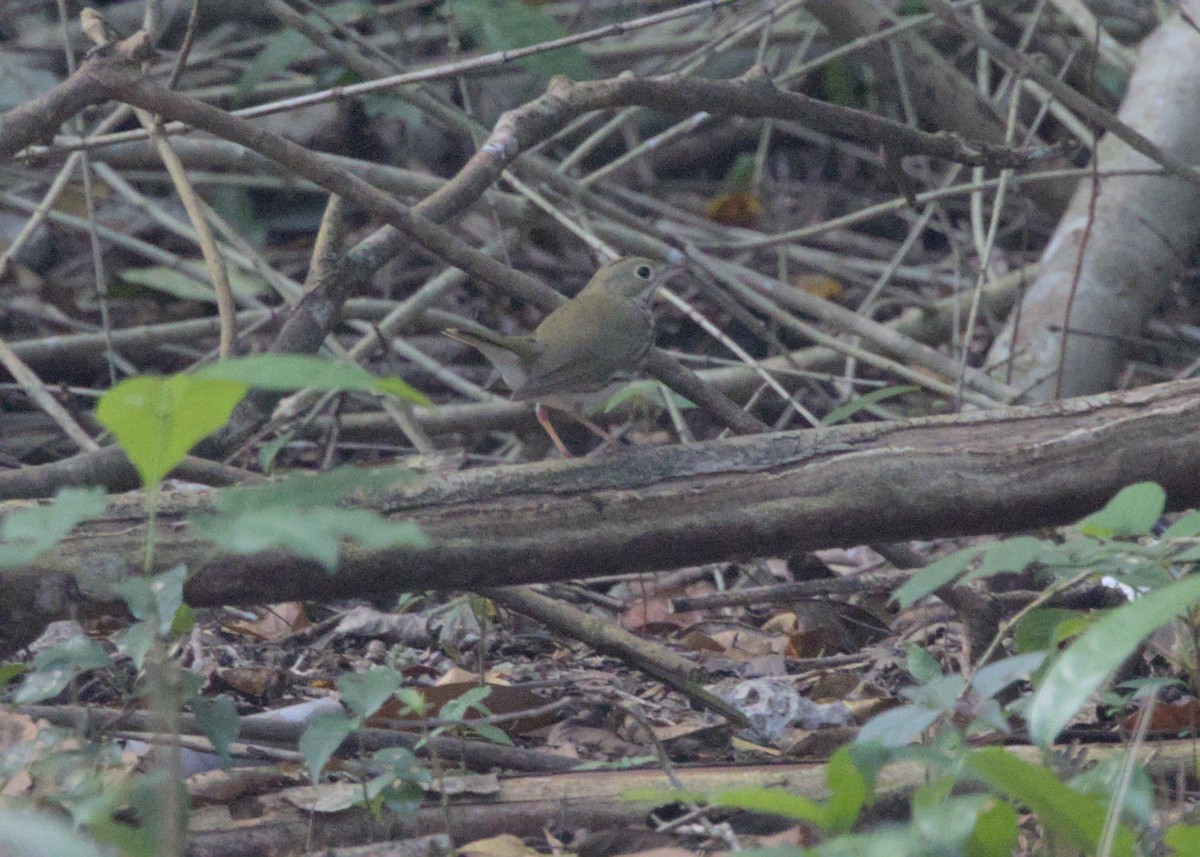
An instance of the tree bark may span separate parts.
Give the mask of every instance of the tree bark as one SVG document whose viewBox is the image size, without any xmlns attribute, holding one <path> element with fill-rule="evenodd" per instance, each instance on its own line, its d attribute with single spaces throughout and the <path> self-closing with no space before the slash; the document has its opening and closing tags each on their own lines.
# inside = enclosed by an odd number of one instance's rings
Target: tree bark
<svg viewBox="0 0 1200 857">
<path fill-rule="evenodd" d="M 427 476 L 356 501 L 393 518 L 417 521 L 432 543 L 423 550 L 344 547 L 337 574 L 281 549 L 247 556 L 229 554 L 204 541 L 185 523 L 189 513 L 212 504 L 211 490 L 170 491 L 161 499 L 155 534 L 158 568 L 184 563 L 191 573 L 184 597 L 193 607 L 328 598 L 407 590 L 468 589 L 642 571 L 872 542 L 1011 531 L 1072 521 L 1100 506 L 1126 484 L 1151 479 L 1164 485 L 1175 507 L 1194 502 L 1200 492 L 1200 381 L 1185 381 L 1037 406 L 957 416 L 752 436 L 675 447 L 630 449 L 598 459 L 539 463 Z M 110 582 L 141 571 L 147 511 L 141 494 L 115 497 L 103 518 L 82 524 L 71 537 L 27 567 L 9 569 L 0 588 L 0 654 L 25 644 L 52 619 L 114 611 Z M 5 502 L 0 513 L 24 505 Z"/>
</svg>

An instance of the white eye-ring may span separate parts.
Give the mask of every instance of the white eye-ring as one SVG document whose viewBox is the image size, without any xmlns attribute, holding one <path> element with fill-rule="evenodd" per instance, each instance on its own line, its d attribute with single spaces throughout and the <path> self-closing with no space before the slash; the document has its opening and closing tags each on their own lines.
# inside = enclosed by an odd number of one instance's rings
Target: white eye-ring
<svg viewBox="0 0 1200 857">
<path fill-rule="evenodd" d="M 650 265 L 641 264 L 635 270 L 635 275 L 644 280 L 649 280 L 652 275 L 652 269 Z"/>
</svg>

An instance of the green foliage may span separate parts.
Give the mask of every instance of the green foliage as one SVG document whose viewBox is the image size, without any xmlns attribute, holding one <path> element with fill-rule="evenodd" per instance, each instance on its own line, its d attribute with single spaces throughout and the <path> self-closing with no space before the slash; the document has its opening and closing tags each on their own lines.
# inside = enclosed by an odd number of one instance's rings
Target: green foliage
<svg viewBox="0 0 1200 857">
<path fill-rule="evenodd" d="M 30 663 L 21 683 L 14 695 L 13 701 L 18 704 L 25 704 L 39 702 L 56 697 L 72 679 L 86 672 L 111 666 L 111 660 L 99 645 L 84 636 L 76 636 L 59 645 L 39 652 Z"/>
<path fill-rule="evenodd" d="M 96 413 L 98 421 L 113 433 L 137 470 L 144 486 L 157 486 L 172 468 L 178 465 L 194 445 L 227 422 L 234 408 L 247 392 L 247 386 L 241 382 L 178 374 L 168 377 L 140 376 L 124 380 L 107 391 L 99 400 Z"/>
<path fill-rule="evenodd" d="M 430 771 L 421 765 L 414 754 L 406 748 L 384 748 L 370 757 L 370 769 L 383 771 L 364 785 L 368 806 L 377 817 L 381 808 L 385 807 L 403 818 L 414 816 L 425 796 L 426 788 L 434 782 Z"/>
<path fill-rule="evenodd" d="M 219 756 L 223 765 L 230 765 L 229 746 L 239 738 L 241 722 L 232 699 L 224 694 L 213 698 L 195 697 L 191 702 L 191 707 L 201 731 L 211 741 Z"/>
<path fill-rule="evenodd" d="M 1121 662 L 1133 652 L 1140 642 L 1162 626 L 1191 609 L 1200 599 L 1200 575 L 1193 575 L 1162 589 L 1145 595 L 1113 611 L 1085 631 L 1051 666 L 1034 694 L 1028 715 L 1030 736 L 1040 745 L 1050 744 L 1066 724 L 1101 686 Z"/>
<path fill-rule="evenodd" d="M 119 275 L 123 281 L 181 299 L 216 304 L 216 294 L 206 269 L 199 265 L 187 265 L 183 270 L 162 266 L 123 269 Z M 268 283 L 257 272 L 234 265 L 228 265 L 227 271 L 230 287 L 235 296 L 243 299 L 259 297 L 269 291 Z"/>
<path fill-rule="evenodd" d="M 60 490 L 48 505 L 35 506 L 10 512 L 0 523 L 0 568 L 21 566 L 30 563 L 38 556 L 58 543 L 76 526 L 83 521 L 101 515 L 107 506 L 102 489 L 67 489 Z"/>
<path fill-rule="evenodd" d="M 92 839 L 71 828 L 58 817 L 49 812 L 19 809 L 0 809 L 0 853 L 19 855 L 40 855 L 44 857 L 100 857 L 101 851 Z"/>
<path fill-rule="evenodd" d="M 130 776 L 117 788 L 99 790 L 95 797 L 71 806 L 73 818 L 77 824 L 86 825 L 94 838 L 100 843 L 114 846 L 126 857 L 153 857 L 173 851 L 170 831 L 186 831 L 190 806 L 190 799 L 184 781 L 173 778 L 163 769 L 147 774 Z M 170 791 L 175 792 L 173 802 L 177 812 L 174 819 L 167 815 L 171 803 L 165 798 Z M 137 821 L 136 825 L 128 822 L 130 814 Z"/>
<path fill-rule="evenodd" d="M 358 728 L 400 689 L 402 682 L 400 675 L 390 668 L 380 667 L 361 674 L 349 674 L 338 678 L 337 689 L 348 712 L 327 712 L 316 715 L 299 741 L 299 749 L 304 757 L 314 784 L 318 783 L 322 772 L 328 760 L 346 738 Z"/>
<path fill-rule="evenodd" d="M 1084 534 L 1099 539 L 1147 535 L 1164 511 L 1166 503 L 1166 492 L 1156 483 L 1145 482 L 1129 486 L 1123 489 L 1101 510 L 1083 519 L 1078 526 Z"/>
<path fill-rule="evenodd" d="M 375 377 L 357 365 L 297 355 L 257 355 L 222 361 L 193 374 L 178 374 L 166 377 L 140 376 L 122 381 L 102 395 L 97 406 L 97 419 L 112 432 L 135 466 L 145 487 L 156 487 L 172 468 L 178 465 L 195 444 L 224 425 L 251 385 L 281 392 L 309 388 L 330 391 L 360 391 L 380 393 L 427 405 L 427 397 L 398 379 Z"/>
<path fill-rule="evenodd" d="M 968 547 L 942 558 L 919 571 L 893 594 L 902 607 L 907 607 L 945 585 L 990 577 L 1002 573 L 1022 571 L 1032 567 L 1071 574 L 1084 569 L 1120 575 L 1130 585 L 1162 585 L 1170 581 L 1159 562 L 1161 551 L 1140 551 L 1134 543 L 1107 543 L 1112 539 L 1148 535 L 1165 508 L 1165 491 L 1155 483 L 1141 483 L 1123 488 L 1103 509 L 1083 519 L 1076 528 L 1082 535 L 1059 544 L 1026 536 L 995 542 L 984 547 Z M 1200 530 L 1200 517 L 1180 526 L 1179 533 Z M 1173 559 L 1179 561 L 1188 557 L 1181 553 Z M 977 559 L 978 563 L 973 570 L 967 571 Z M 1146 578 L 1133 578 L 1135 573 Z"/>
<path fill-rule="evenodd" d="M 562 38 L 568 34 L 555 19 L 542 9 L 512 0 L 453 0 L 446 6 L 460 26 L 488 50 L 494 52 L 527 47 Z M 536 53 L 516 61 L 519 66 L 545 79 L 560 74 L 575 80 L 591 79 L 598 76 L 583 52 L 578 46 L 569 46 L 541 53 Z"/>
<path fill-rule="evenodd" d="M 356 364 L 294 354 L 261 354 L 225 360 L 208 366 L 195 373 L 198 378 L 232 381 L 259 388 L 287 392 L 306 388 L 325 391 L 356 391 L 386 394 L 421 405 L 431 404 L 427 397 L 399 379 L 376 377 Z"/>
<path fill-rule="evenodd" d="M 237 94 L 243 97 L 252 92 L 256 86 L 282 71 L 298 59 L 316 48 L 308 38 L 291 28 L 284 28 L 269 37 L 261 50 L 247 65 L 236 87 Z M 322 10 L 325 16 L 338 23 L 345 23 L 370 14 L 372 10 L 371 5 L 360 0 L 352 0 L 326 7 Z M 330 26 L 318 15 L 306 15 L 304 19 L 324 32 L 330 32 Z"/>
<path fill-rule="evenodd" d="M 667 387 L 660 382 L 649 379 L 630 383 L 624 386 L 610 397 L 604 406 L 603 413 L 609 413 L 629 400 L 642 399 L 656 406 L 663 397 L 669 397 L 672 403 L 680 410 L 692 409 L 696 406 L 687 399 Z"/>
<path fill-rule="evenodd" d="M 1051 769 L 1024 761 L 1002 748 L 986 748 L 971 752 L 967 760 L 966 771 L 969 776 L 984 783 L 997 792 L 1023 804 L 1033 811 L 1047 831 L 1068 841 L 1090 853 L 1095 853 L 1103 830 L 1108 810 L 1104 802 L 1094 796 L 1081 794 L 1067 787 Z M 1117 857 L 1132 857 L 1136 841 L 1132 831 L 1123 824 L 1118 827 L 1111 854 Z"/>
<path fill-rule="evenodd" d="M 884 400 L 917 391 L 918 387 L 911 385 L 904 386 L 894 386 L 877 389 L 856 398 L 832 410 L 821 419 L 820 424 L 824 426 L 833 426 L 846 421 L 855 414 L 864 409 Z"/>
<path fill-rule="evenodd" d="M 248 554 L 281 547 L 320 563 L 331 573 L 335 571 L 342 540 L 350 539 L 365 549 L 396 547 L 423 548 L 428 541 L 414 523 L 391 521 L 368 509 L 331 508 L 329 504 L 337 501 L 359 487 L 379 484 L 383 475 L 346 469 L 318 476 L 294 476 L 273 484 L 221 491 L 216 497 L 216 512 L 195 514 L 191 519 L 192 527 L 215 543 L 235 553 Z M 396 473 L 387 474 L 394 482 Z"/>
</svg>

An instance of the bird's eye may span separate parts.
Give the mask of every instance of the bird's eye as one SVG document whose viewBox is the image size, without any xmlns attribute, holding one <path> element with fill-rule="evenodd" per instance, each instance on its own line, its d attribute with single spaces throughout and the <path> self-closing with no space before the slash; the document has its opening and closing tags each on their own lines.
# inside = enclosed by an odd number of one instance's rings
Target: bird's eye
<svg viewBox="0 0 1200 857">
<path fill-rule="evenodd" d="M 651 279 L 652 273 L 652 269 L 650 265 L 642 264 L 635 269 L 635 275 L 641 279 L 646 280 Z"/>
</svg>

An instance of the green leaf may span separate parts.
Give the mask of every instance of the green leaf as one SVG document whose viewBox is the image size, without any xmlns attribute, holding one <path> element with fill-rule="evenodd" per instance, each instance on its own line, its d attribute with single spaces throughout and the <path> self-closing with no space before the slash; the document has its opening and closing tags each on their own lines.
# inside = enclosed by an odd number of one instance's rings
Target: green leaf
<svg viewBox="0 0 1200 857">
<path fill-rule="evenodd" d="M 0 690 L 13 681 L 26 673 L 27 669 L 24 664 L 14 663 L 2 663 L 0 666 Z"/>
<path fill-rule="evenodd" d="M 1169 827 L 1166 831 L 1163 838 L 1164 843 L 1175 850 L 1177 857 L 1187 857 L 1191 855 L 1200 854 L 1200 825 L 1178 823 Z"/>
<path fill-rule="evenodd" d="M 974 830 L 965 847 L 965 857 L 1010 857 L 1016 849 L 1019 833 L 1017 812 L 1011 804 L 1001 801 L 994 801 L 991 807 L 984 810 L 978 816 Z"/>
<path fill-rule="evenodd" d="M 16 510 L 6 515 L 0 523 L 0 567 L 14 567 L 27 564 L 65 538 L 75 526 L 87 519 L 97 517 L 104 512 L 107 505 L 103 490 L 94 488 L 80 489 L 61 489 L 50 503 Z"/>
<path fill-rule="evenodd" d="M 1048 746 L 1062 729 L 1138 644 L 1160 627 L 1187 611 L 1200 599 L 1200 575 L 1193 575 L 1112 611 L 1082 634 L 1051 666 L 1037 688 L 1031 701 L 1028 718 L 1030 735 L 1038 745 Z"/>
<path fill-rule="evenodd" d="M 1026 653 L 1055 648 L 1062 638 L 1057 635 L 1057 630 L 1064 621 L 1075 619 L 1079 615 L 1076 611 L 1064 608 L 1041 608 L 1032 611 L 1021 619 L 1014 631 L 1014 641 L 1018 652 Z"/>
<path fill-rule="evenodd" d="M 1081 531 L 1087 535 L 1104 539 L 1116 537 L 1146 535 L 1165 511 L 1166 495 L 1161 486 L 1152 482 L 1144 482 L 1124 487 L 1103 509 L 1083 519 L 1078 525 Z"/>
<path fill-rule="evenodd" d="M 874 717 L 861 727 L 855 739 L 856 743 L 878 742 L 885 747 L 900 747 L 911 743 L 921 736 L 941 715 L 941 711 L 920 705 L 904 705 L 884 712 Z"/>
<path fill-rule="evenodd" d="M 1182 515 L 1162 533 L 1162 540 L 1193 538 L 1200 536 L 1200 510 L 1193 510 Z"/>
<path fill-rule="evenodd" d="M 330 573 L 335 572 L 342 539 L 351 539 L 367 550 L 397 547 L 424 548 L 429 542 L 416 524 L 390 521 L 370 510 L 327 508 L 302 509 L 275 507 L 232 514 L 194 515 L 191 520 L 193 527 L 208 539 L 234 553 L 247 554 L 282 548 L 319 563 Z"/>
<path fill-rule="evenodd" d="M 854 764 L 850 747 L 844 745 L 834 753 L 826 766 L 826 778 L 832 795 L 825 805 L 825 818 L 823 826 L 830 831 L 843 832 L 850 830 L 858 818 L 867 799 L 868 789 L 867 783 L 863 775 Z"/>
<path fill-rule="evenodd" d="M 111 661 L 100 646 L 86 637 L 74 637 L 59 645 L 39 652 L 30 664 L 21 685 L 14 694 L 13 701 L 19 704 L 40 702 L 58 695 L 74 677 L 91 670 L 111 666 Z"/>
<path fill-rule="evenodd" d="M 972 678 L 972 686 L 979 696 L 983 698 L 993 697 L 1002 690 L 1015 682 L 1026 679 L 1038 669 L 1046 659 L 1046 652 L 1039 651 L 1031 653 L 1013 656 L 990 663 L 979 669 Z"/>
<path fill-rule="evenodd" d="M 347 499 L 356 491 L 388 490 L 413 478 L 413 471 L 402 468 L 366 468 L 343 467 L 319 474 L 294 473 L 263 485 L 225 489 L 218 492 L 214 506 L 219 512 L 231 515 L 239 515 L 266 509 L 312 509 L 336 504 Z"/>
<path fill-rule="evenodd" d="M 1094 853 L 1104 827 L 1107 811 L 1106 804 L 1092 796 L 1078 794 L 1063 784 L 1051 769 L 1022 760 L 1001 748 L 986 748 L 971 752 L 967 759 L 966 770 L 972 777 L 985 783 L 995 791 L 1023 804 L 1033 811 L 1049 833 L 1060 836 L 1081 848 Z M 1133 857 L 1135 844 L 1133 833 L 1123 823 L 1118 828 L 1111 853 L 1117 857 Z"/>
<path fill-rule="evenodd" d="M 261 51 L 250 60 L 236 86 L 237 96 L 244 97 L 253 91 L 256 86 L 284 70 L 293 62 L 315 49 L 314 45 L 307 37 L 292 29 L 284 29 L 269 37 Z M 356 0 L 332 5 L 322 10 L 325 15 L 340 24 L 371 14 L 371 8 L 369 4 Z M 305 20 L 322 31 L 330 32 L 329 24 L 319 15 L 305 15 Z"/>
<path fill-rule="evenodd" d="M 205 367 L 196 373 L 196 377 L 239 382 L 249 386 L 280 391 L 311 389 L 327 391 L 357 391 L 382 393 L 423 405 L 430 404 L 429 398 L 397 378 L 378 378 L 354 363 L 293 354 L 260 354 L 222 361 Z"/>
<path fill-rule="evenodd" d="M 906 669 L 918 683 L 925 683 L 942 676 L 942 668 L 939 662 L 925 649 L 914 644 L 905 644 L 906 660 Z"/>
<path fill-rule="evenodd" d="M 124 380 L 106 392 L 99 400 L 96 415 L 101 424 L 111 430 L 137 470 L 145 487 L 154 487 L 181 461 L 195 444 L 227 422 L 234 408 L 247 392 L 246 385 L 239 382 L 179 374 L 167 377 L 141 376 Z"/>
<path fill-rule="evenodd" d="M 185 270 L 161 266 L 124 269 L 119 276 L 127 282 L 167 294 L 180 299 L 216 304 L 216 294 L 207 270 L 200 266 L 188 265 Z M 227 271 L 230 287 L 236 297 L 243 299 L 255 298 L 270 291 L 269 285 L 258 273 L 229 264 Z"/>
<path fill-rule="evenodd" d="M 453 0 L 448 5 L 448 11 L 464 29 L 489 50 L 494 52 L 531 46 L 565 37 L 567 33 L 554 18 L 541 9 L 518 2 L 499 2 L 495 0 Z M 596 78 L 596 72 L 581 49 L 575 45 L 535 54 L 516 61 L 518 65 L 545 79 L 560 73 L 576 81 Z"/>
<path fill-rule="evenodd" d="M 652 380 L 645 380 L 631 383 L 624 386 L 610 397 L 603 407 L 603 413 L 609 413 L 627 401 L 637 398 L 645 400 L 656 406 L 663 396 L 667 396 L 678 409 L 683 410 L 695 408 L 693 403 L 664 385 L 660 382 Z"/>
<path fill-rule="evenodd" d="M 125 601 L 135 619 L 154 622 L 152 630 L 160 636 L 168 635 L 177 612 L 183 603 L 183 585 L 187 576 L 186 567 L 181 564 L 166 572 L 150 577 L 131 577 L 112 583 L 111 590 Z"/>
<path fill-rule="evenodd" d="M 329 759 L 342 743 L 361 723 L 361 719 L 339 712 L 323 712 L 315 715 L 298 743 L 298 748 L 304 757 L 309 768 L 313 784 L 318 784 L 322 772 Z"/>
<path fill-rule="evenodd" d="M 854 399 L 832 410 L 819 421 L 822 426 L 833 426 L 845 421 L 861 410 L 884 400 L 916 391 L 920 388 L 912 384 L 903 386 L 894 386 L 877 389 Z"/>
<path fill-rule="evenodd" d="M 896 590 L 893 597 L 902 608 L 906 608 L 958 577 L 982 550 L 978 547 L 968 547 L 957 551 L 932 563 L 916 572 L 909 580 Z"/>
<path fill-rule="evenodd" d="M 966 573 L 958 583 L 963 583 L 1004 573 L 1011 573 L 1024 571 L 1035 562 L 1046 546 L 1041 540 L 1026 535 L 1003 540 L 992 544 L 985 548 L 979 565 L 974 569 Z"/>
<path fill-rule="evenodd" d="M 713 796 L 711 802 L 715 805 L 774 815 L 823 826 L 827 816 L 825 808 L 815 801 L 779 788 L 755 787 L 743 787 L 723 791 Z"/>
<path fill-rule="evenodd" d="M 486 723 L 482 723 L 468 722 L 467 725 L 471 732 L 484 739 L 502 746 L 513 746 L 513 741 L 502 729 L 494 725 Z"/>
<path fill-rule="evenodd" d="M 376 667 L 364 673 L 348 674 L 338 679 L 337 686 L 342 702 L 354 714 L 364 719 L 375 713 L 392 695 L 402 684 L 402 677 L 393 669 L 386 667 Z"/>
<path fill-rule="evenodd" d="M 230 765 L 229 746 L 239 738 L 241 722 L 233 700 L 224 694 L 213 698 L 197 697 L 192 700 L 191 707 L 200 730 L 212 743 L 217 751 L 223 765 Z"/>
<path fill-rule="evenodd" d="M 100 857 L 101 851 L 94 841 L 80 831 L 72 830 L 58 814 L 21 809 L 0 809 L 0 853 L 16 855 L 40 855 L 44 857 Z"/>
<path fill-rule="evenodd" d="M 912 827 L 921 842 L 936 846 L 944 853 L 953 853 L 961 848 L 972 837 L 980 813 L 990 800 L 982 794 L 962 797 L 948 797 L 936 802 L 914 802 Z"/>
</svg>

